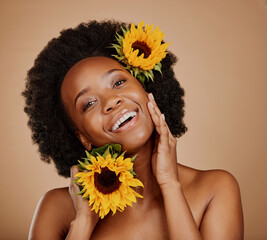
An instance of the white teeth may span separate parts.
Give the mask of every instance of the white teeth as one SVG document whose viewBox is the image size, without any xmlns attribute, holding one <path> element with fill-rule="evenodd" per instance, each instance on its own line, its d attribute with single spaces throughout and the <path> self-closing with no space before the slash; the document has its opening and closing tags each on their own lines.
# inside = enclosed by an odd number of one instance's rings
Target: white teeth
<svg viewBox="0 0 267 240">
<path fill-rule="evenodd" d="M 137 116 L 135 115 L 138 114 L 134 111 L 130 112 L 129 112 L 125 114 L 118 120 L 117 121 L 113 126 L 111 130 L 114 131 L 119 128 L 120 124 L 121 124 L 126 120 L 131 117 Z"/>
</svg>

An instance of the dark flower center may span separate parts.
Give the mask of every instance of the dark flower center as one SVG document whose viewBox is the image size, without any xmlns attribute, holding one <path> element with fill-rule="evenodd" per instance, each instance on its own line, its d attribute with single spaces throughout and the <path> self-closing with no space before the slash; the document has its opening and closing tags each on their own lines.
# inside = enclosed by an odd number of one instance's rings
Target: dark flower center
<svg viewBox="0 0 267 240">
<path fill-rule="evenodd" d="M 95 181 L 94 182 L 95 186 L 98 190 L 100 192 L 104 194 L 109 194 L 115 191 L 120 188 L 121 183 L 119 180 L 119 176 L 120 175 L 116 176 L 115 172 L 109 170 L 108 167 L 104 167 L 106 168 L 101 168 L 101 172 L 100 174 L 96 172 L 94 173 L 94 177 Z"/>
<path fill-rule="evenodd" d="M 138 49 L 139 51 L 138 55 L 136 56 L 140 56 L 143 52 L 144 54 L 144 58 L 148 58 L 151 53 L 151 49 L 150 48 L 145 42 L 137 41 L 132 44 L 132 48 L 135 50 Z"/>
</svg>

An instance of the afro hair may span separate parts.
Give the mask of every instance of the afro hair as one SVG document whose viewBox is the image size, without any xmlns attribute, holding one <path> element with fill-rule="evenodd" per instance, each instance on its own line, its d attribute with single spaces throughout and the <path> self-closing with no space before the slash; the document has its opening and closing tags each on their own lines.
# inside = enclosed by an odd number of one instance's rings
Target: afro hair
<svg viewBox="0 0 267 240">
<path fill-rule="evenodd" d="M 25 98 L 26 105 L 24 110 L 29 117 L 28 125 L 32 132 L 32 140 L 39 146 L 38 150 L 43 161 L 49 163 L 53 160 L 59 174 L 69 178 L 70 167 L 77 164 L 77 160 L 84 156 L 85 148 L 74 134 L 72 122 L 68 117 L 61 101 L 60 90 L 63 79 L 70 68 L 79 61 L 85 58 L 99 56 L 111 57 L 116 53 L 115 49 L 109 47 L 115 40 L 116 31 L 121 34 L 121 28 L 130 25 L 111 20 L 102 22 L 93 21 L 79 24 L 76 28 L 63 30 L 58 38 L 53 38 L 41 52 L 37 57 L 32 68 L 28 71 L 25 89 L 22 94 Z M 179 137 L 186 132 L 187 128 L 183 122 L 184 110 L 184 100 L 183 102 L 184 91 L 174 76 L 173 67 L 176 61 L 176 58 L 170 51 L 162 61 L 162 76 L 159 72 L 155 71 L 154 76 L 154 82 L 150 81 L 146 82 L 145 90 L 153 94 L 161 112 L 165 114 L 166 120 L 171 131 L 174 136 Z"/>
</svg>

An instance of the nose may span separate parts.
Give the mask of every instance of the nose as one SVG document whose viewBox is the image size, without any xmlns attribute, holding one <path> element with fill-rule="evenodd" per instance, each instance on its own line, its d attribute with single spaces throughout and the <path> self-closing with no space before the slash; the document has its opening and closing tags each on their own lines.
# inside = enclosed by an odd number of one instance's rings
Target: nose
<svg viewBox="0 0 267 240">
<path fill-rule="evenodd" d="M 106 101 L 106 102 L 103 109 L 105 114 L 107 114 L 111 112 L 111 111 L 115 109 L 119 106 L 120 106 L 122 102 L 122 98 L 121 97 L 116 95 L 117 96 L 112 96 L 107 98 Z"/>
</svg>

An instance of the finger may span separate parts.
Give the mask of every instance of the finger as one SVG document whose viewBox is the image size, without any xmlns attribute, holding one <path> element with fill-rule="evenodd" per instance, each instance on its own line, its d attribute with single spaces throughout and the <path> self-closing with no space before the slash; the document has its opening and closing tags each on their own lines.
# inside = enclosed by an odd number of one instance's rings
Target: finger
<svg viewBox="0 0 267 240">
<path fill-rule="evenodd" d="M 160 136 L 158 133 L 155 133 L 154 144 L 153 154 L 154 153 L 156 153 L 158 149 L 159 140 Z"/>
<path fill-rule="evenodd" d="M 153 103 L 149 101 L 148 104 L 148 109 L 151 116 L 153 122 L 155 126 L 156 130 L 159 134 L 161 134 L 160 129 L 160 118 L 158 114 L 156 113 Z"/>
<path fill-rule="evenodd" d="M 165 119 L 165 118 L 164 114 L 161 114 L 160 119 L 161 127 L 160 125 L 161 129 L 161 131 L 162 135 L 161 133 L 160 143 L 160 147 L 164 148 L 162 149 L 167 149 L 167 148 L 169 144 L 169 133 Z"/>
<path fill-rule="evenodd" d="M 162 114 L 154 98 L 152 93 L 149 93 L 149 99 L 152 103 L 156 113 L 157 113 L 157 114 L 160 119 L 161 114 Z M 167 127 L 170 133 L 171 133 L 169 128 L 167 124 Z"/>
<path fill-rule="evenodd" d="M 148 97 L 149 95 L 149 99 L 152 103 L 155 109 L 156 114 L 160 117 L 161 113 L 161 112 L 156 102 L 152 93 L 149 93 Z"/>
<path fill-rule="evenodd" d="M 172 136 L 167 127 L 167 123 L 166 123 L 164 114 L 162 114 L 160 120 L 161 118 L 161 130 L 162 134 L 160 137 L 160 141 L 158 147 L 158 151 L 167 152 L 169 155 L 172 151 L 176 152 L 176 139 Z M 174 158 L 175 162 L 175 168 L 176 166 L 177 161 L 176 157 L 176 153 Z M 172 139 L 173 137 L 175 141 L 175 144 L 173 144 Z"/>
<path fill-rule="evenodd" d="M 157 113 L 157 114 L 160 119 L 160 115 L 162 114 L 156 102 L 152 93 L 150 93 L 148 94 L 149 98 L 149 99 L 152 103 L 156 113 Z M 166 122 L 165 120 L 166 126 L 169 132 L 169 136 L 171 141 L 172 142 L 176 144 L 176 140 L 174 136 L 172 134 L 167 123 Z"/>
<path fill-rule="evenodd" d="M 76 166 L 72 166 L 71 169 L 71 176 L 73 179 L 74 181 L 74 177 L 79 171 L 79 170 Z"/>
<path fill-rule="evenodd" d="M 71 180 L 69 188 L 69 190 L 72 194 L 76 194 L 76 193 L 80 192 L 80 190 L 76 183 L 73 181 L 76 179 L 75 176 L 79 171 L 79 170 L 76 166 L 72 166 L 70 170 L 71 172 Z"/>
</svg>

